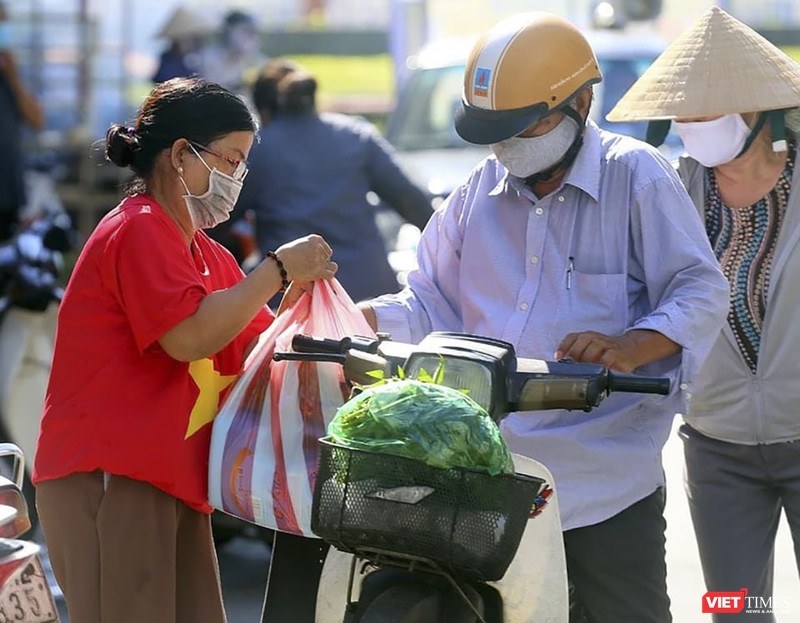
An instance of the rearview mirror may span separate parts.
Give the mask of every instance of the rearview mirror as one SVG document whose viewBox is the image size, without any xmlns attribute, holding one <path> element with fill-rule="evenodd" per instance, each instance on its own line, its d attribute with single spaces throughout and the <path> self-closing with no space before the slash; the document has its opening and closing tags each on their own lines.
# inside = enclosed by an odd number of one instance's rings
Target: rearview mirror
<svg viewBox="0 0 800 623">
<path fill-rule="evenodd" d="M 13 457 L 14 461 L 13 472 L 13 481 L 6 477 L 0 475 L 0 538 L 15 538 L 25 533 L 31 528 L 31 524 L 25 499 L 21 492 L 24 470 L 24 457 L 20 448 L 13 443 L 0 443 L 0 459 L 7 457 Z"/>
</svg>

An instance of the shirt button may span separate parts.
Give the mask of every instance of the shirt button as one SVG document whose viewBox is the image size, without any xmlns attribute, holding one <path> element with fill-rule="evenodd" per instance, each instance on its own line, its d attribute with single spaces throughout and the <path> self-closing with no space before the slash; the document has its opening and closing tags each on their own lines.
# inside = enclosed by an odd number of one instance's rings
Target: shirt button
<svg viewBox="0 0 800 623">
<path fill-rule="evenodd" d="M 520 304 L 520 310 L 525 311 L 527 310 L 529 306 L 527 303 L 524 302 Z"/>
<path fill-rule="evenodd" d="M 531 264 L 538 264 L 539 260 L 538 256 L 532 256 L 530 259 Z"/>
<path fill-rule="evenodd" d="M 541 207 L 537 207 L 535 210 L 535 213 L 538 215 L 542 215 L 544 211 Z"/>
<path fill-rule="evenodd" d="M 558 197 L 558 201 L 560 202 L 564 202 L 565 201 L 565 197 L 562 195 Z"/>
<path fill-rule="evenodd" d="M 689 385 L 687 383 L 683 383 L 679 385 L 680 389 L 680 390 L 685 391 L 689 389 Z"/>
</svg>

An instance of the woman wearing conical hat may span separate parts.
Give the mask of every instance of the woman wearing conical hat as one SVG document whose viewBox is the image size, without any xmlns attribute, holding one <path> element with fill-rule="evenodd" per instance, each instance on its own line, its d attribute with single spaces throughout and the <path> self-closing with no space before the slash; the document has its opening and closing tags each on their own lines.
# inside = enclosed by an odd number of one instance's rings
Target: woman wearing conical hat
<svg viewBox="0 0 800 623">
<path fill-rule="evenodd" d="M 782 509 L 788 518 L 800 568 L 800 323 L 796 318 L 800 305 L 800 191 L 795 174 L 800 100 L 800 66 L 750 28 L 715 6 L 669 46 L 608 115 L 608 120 L 651 120 L 649 136 L 657 144 L 673 122 L 687 152 L 679 164 L 680 175 L 705 222 L 709 239 L 730 285 L 731 302 L 728 320 L 692 391 L 691 406 L 680 431 L 685 447 L 687 490 L 708 591 L 738 591 L 744 586 L 752 597 L 771 597 L 773 554 L 776 531 Z M 774 620 L 773 615 L 741 612 L 748 620 Z M 718 619 L 733 622 L 733 614 Z"/>
</svg>

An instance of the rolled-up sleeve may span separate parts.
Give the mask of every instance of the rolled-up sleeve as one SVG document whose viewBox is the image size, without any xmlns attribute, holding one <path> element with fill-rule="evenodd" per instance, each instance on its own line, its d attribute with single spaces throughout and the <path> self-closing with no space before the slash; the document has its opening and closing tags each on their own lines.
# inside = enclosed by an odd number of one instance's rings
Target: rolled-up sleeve
<svg viewBox="0 0 800 623">
<path fill-rule="evenodd" d="M 417 252 L 418 268 L 409 274 L 408 286 L 400 293 L 378 297 L 370 302 L 378 321 L 378 331 L 389 333 L 395 340 L 416 343 L 431 331 L 438 330 L 458 331 L 463 330 L 459 304 L 459 278 L 462 235 L 461 226 L 461 216 L 464 205 L 465 187 L 455 190 L 433 215 L 422 233 Z"/>
</svg>

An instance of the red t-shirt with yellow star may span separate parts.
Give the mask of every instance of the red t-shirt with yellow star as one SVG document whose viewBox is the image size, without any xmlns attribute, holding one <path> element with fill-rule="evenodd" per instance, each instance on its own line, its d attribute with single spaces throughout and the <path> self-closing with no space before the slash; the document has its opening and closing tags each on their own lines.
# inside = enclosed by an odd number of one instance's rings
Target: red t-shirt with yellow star
<svg viewBox="0 0 800 623">
<path fill-rule="evenodd" d="M 234 340 L 212 357 L 184 364 L 168 356 L 158 343 L 160 337 L 196 311 L 206 294 L 236 285 L 244 276 L 230 253 L 200 230 L 189 246 L 175 223 L 151 196 L 138 195 L 126 199 L 102 220 L 85 245 L 72 274 L 59 310 L 54 354 L 35 461 L 34 482 L 57 479 L 78 472 L 102 471 L 150 483 L 199 511 L 212 512 L 207 499 L 207 474 L 211 424 L 227 391 L 240 373 L 246 346 L 272 322 L 273 315 L 266 306 Z"/>
</svg>

